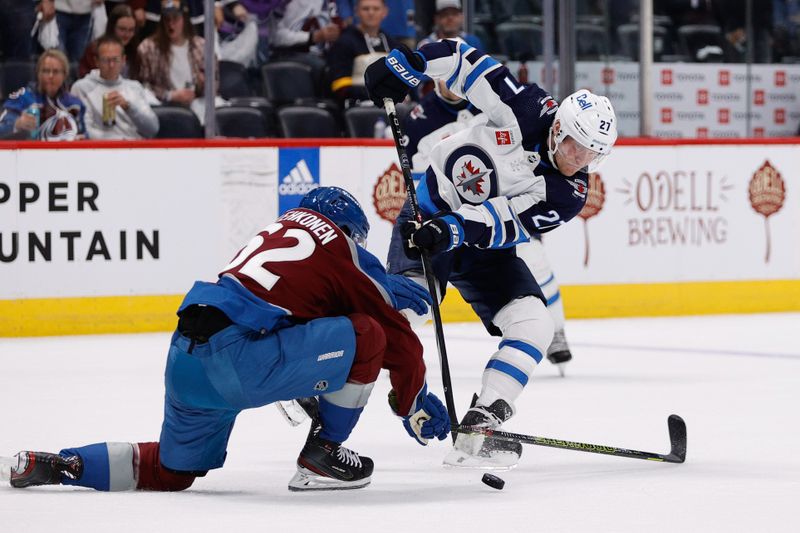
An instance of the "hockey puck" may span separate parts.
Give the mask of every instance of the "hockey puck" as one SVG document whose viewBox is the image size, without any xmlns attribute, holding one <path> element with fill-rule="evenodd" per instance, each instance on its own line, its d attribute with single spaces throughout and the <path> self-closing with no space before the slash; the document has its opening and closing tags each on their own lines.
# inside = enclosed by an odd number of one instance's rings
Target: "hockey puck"
<svg viewBox="0 0 800 533">
<path fill-rule="evenodd" d="M 485 484 L 495 489 L 500 490 L 504 489 L 505 481 L 499 477 L 491 474 L 485 473 L 482 477 L 481 481 Z"/>
</svg>

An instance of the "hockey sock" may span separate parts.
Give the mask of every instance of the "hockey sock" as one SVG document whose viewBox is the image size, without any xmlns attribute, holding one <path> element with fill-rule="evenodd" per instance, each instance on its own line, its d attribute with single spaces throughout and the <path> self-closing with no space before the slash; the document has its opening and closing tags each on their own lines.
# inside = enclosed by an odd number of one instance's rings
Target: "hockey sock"
<svg viewBox="0 0 800 533">
<path fill-rule="evenodd" d="M 386 336 L 381 326 L 372 318 L 363 314 L 353 314 L 349 316 L 356 334 L 356 353 L 348 377 L 348 381 L 340 390 L 320 396 L 319 412 L 322 426 L 319 437 L 340 443 L 346 440 L 355 426 L 367 402 L 381 368 L 383 354 L 386 348 Z"/>
<path fill-rule="evenodd" d="M 65 477 L 61 484 L 87 487 L 102 491 L 117 491 L 132 490 L 136 488 L 136 483 L 134 473 L 134 466 L 135 446 L 130 443 L 98 443 L 76 448 L 63 449 L 59 454 L 64 457 L 79 455 L 83 462 L 83 473 L 79 479 L 73 480 Z"/>
<path fill-rule="evenodd" d="M 355 426 L 374 386 L 374 382 L 368 384 L 346 383 L 344 387 L 338 391 L 320 396 L 319 412 L 322 425 L 322 429 L 319 436 L 325 439 L 340 443 L 346 440 Z"/>
<path fill-rule="evenodd" d="M 512 340 L 504 339 L 500 344 L 498 349 L 488 362 L 482 377 L 482 388 L 479 404 L 484 405 L 490 405 L 496 400 L 501 398 L 512 404 L 521 393 L 529 378 L 536 366 L 542 359 L 542 353 L 531 344 L 518 340 Z"/>
<path fill-rule="evenodd" d="M 483 373 L 482 386 L 479 404 L 488 406 L 498 399 L 502 399 L 512 404 L 527 384 L 530 376 L 542 358 L 553 337 L 553 321 L 541 300 L 531 295 L 511 302 L 498 312 L 492 322 L 502 330 L 503 340 L 499 343 L 498 350 L 491 357 Z"/>
</svg>

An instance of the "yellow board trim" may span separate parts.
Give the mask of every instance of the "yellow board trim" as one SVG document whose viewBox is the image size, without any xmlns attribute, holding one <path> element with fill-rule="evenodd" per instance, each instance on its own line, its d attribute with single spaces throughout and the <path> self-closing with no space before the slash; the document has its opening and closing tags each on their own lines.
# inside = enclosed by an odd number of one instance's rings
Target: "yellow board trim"
<svg viewBox="0 0 800 533">
<path fill-rule="evenodd" d="M 176 312 L 183 298 L 183 295 L 171 296 L 130 296 L 0 300 L 0 337 L 40 336 L 168 331 L 175 328 L 177 321 Z"/>
<path fill-rule="evenodd" d="M 800 280 L 777 280 L 773 281 L 713 282 L 561 286 L 567 318 L 596 318 L 778 312 L 800 311 Z M 11 337 L 170 331 L 176 326 L 175 312 L 183 298 L 182 294 L 161 296 L 131 296 L 0 300 L 0 337 Z M 442 307 L 442 314 L 444 322 L 467 322 L 478 320 L 471 308 L 460 296 L 456 290 L 449 290 Z"/>
<path fill-rule="evenodd" d="M 716 314 L 735 314 L 800 311 L 800 280 L 773 280 L 765 281 L 698 282 L 672 283 L 561 286 L 566 318 L 603 318 L 649 316 L 670 316 Z M 449 290 L 443 305 L 443 317 L 445 321 L 472 321 L 475 316 L 470 307 L 455 290 Z"/>
</svg>

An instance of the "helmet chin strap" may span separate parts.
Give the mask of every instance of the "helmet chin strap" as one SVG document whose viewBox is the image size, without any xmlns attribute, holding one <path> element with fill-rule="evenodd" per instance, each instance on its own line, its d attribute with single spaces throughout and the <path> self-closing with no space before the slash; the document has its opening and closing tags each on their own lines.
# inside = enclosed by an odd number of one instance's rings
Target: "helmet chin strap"
<svg viewBox="0 0 800 533">
<path fill-rule="evenodd" d="M 557 164 L 555 155 L 558 150 L 560 143 L 557 139 L 557 136 L 554 132 L 554 128 L 555 127 L 551 126 L 548 136 L 547 143 L 547 151 L 550 162 L 555 169 L 560 171 L 560 170 Z M 555 143 L 555 145 L 551 147 L 551 141 Z"/>
</svg>

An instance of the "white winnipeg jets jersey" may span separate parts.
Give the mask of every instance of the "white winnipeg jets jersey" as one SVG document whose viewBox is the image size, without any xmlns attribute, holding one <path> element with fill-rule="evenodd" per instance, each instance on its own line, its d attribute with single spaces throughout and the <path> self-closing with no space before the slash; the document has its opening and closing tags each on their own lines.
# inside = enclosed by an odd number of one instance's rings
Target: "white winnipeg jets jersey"
<svg viewBox="0 0 800 533">
<path fill-rule="evenodd" d="M 457 40 L 443 40 L 422 47 L 419 51 L 427 61 L 425 74 L 436 80 L 445 80 L 449 90 L 466 99 L 486 115 L 487 123 L 479 122 L 440 141 L 430 152 L 430 164 L 417 189 L 420 206 L 427 217 L 451 211 L 463 219 L 466 244 L 484 248 L 504 248 L 528 241 L 532 234 L 550 231 L 577 215 L 584 206 L 589 178 L 582 171 L 569 178 L 561 174 L 550 161 L 547 151 L 547 137 L 558 105 L 549 94 L 535 84 L 526 87 L 519 84 L 506 68 L 494 59 Z"/>
</svg>

